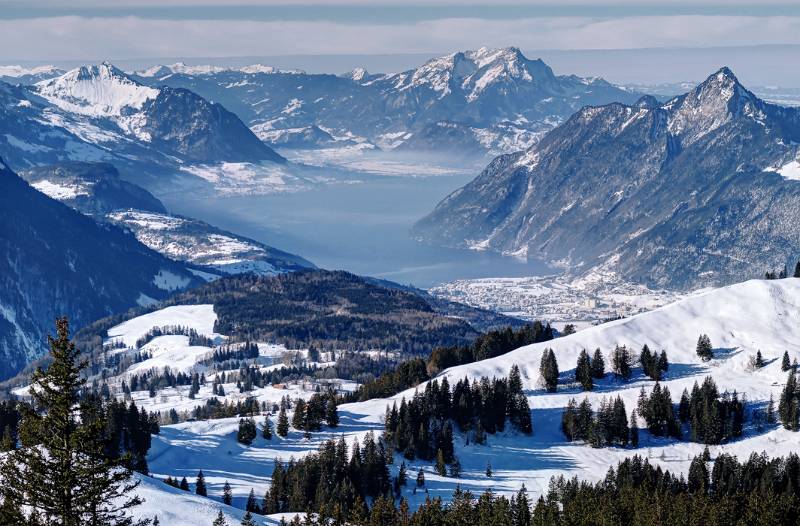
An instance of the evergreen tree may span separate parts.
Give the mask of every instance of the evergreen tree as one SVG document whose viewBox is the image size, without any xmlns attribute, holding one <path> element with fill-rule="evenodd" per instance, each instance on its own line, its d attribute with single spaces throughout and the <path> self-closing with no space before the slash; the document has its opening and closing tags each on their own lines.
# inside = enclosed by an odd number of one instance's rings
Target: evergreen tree
<svg viewBox="0 0 800 526">
<path fill-rule="evenodd" d="M 441 476 L 447 476 L 447 467 L 444 458 L 442 450 L 438 448 L 436 458 L 436 469 L 437 473 Z"/>
<path fill-rule="evenodd" d="M 338 427 L 339 419 L 335 397 L 332 393 L 328 400 L 326 406 L 325 415 L 325 419 L 328 426 L 333 428 Z"/>
<path fill-rule="evenodd" d="M 601 351 L 598 347 L 594 352 L 591 362 L 592 376 L 596 379 L 602 379 L 605 374 L 605 362 Z"/>
<path fill-rule="evenodd" d="M 460 478 L 462 466 L 458 458 L 454 458 L 454 459 L 450 466 L 450 477 L 455 478 Z"/>
<path fill-rule="evenodd" d="M 183 490 L 184 491 L 189 491 L 190 489 L 189 484 L 186 478 L 187 477 L 183 477 L 179 485 L 179 489 Z"/>
<path fill-rule="evenodd" d="M 85 524 L 107 524 L 118 526 L 145 524 L 150 521 L 134 521 L 127 512 L 142 502 L 134 493 L 138 483 L 132 481 L 132 474 L 124 459 L 113 460 L 105 455 L 105 431 L 108 426 L 100 397 L 85 396 L 88 390 L 81 375 L 87 364 L 80 359 L 80 352 L 70 339 L 68 321 L 62 318 L 56 321 L 57 336 L 48 338 L 52 362 L 46 370 L 39 368 L 31 375 L 30 391 L 33 407 L 23 406 L 20 425 L 21 447 L 8 452 L 0 462 L 0 476 L 5 482 L 0 488 L 5 508 L 12 510 L 28 509 L 39 518 L 28 517 L 28 524 L 44 523 L 56 526 L 77 526 Z"/>
<path fill-rule="evenodd" d="M 222 500 L 224 504 L 228 505 L 232 505 L 232 489 L 228 481 L 226 479 L 223 489 L 223 493 Z"/>
<path fill-rule="evenodd" d="M 268 416 L 266 416 L 264 421 L 262 425 L 262 437 L 267 440 L 271 440 L 272 438 L 271 424 Z"/>
<path fill-rule="evenodd" d="M 579 383 L 584 391 L 591 391 L 593 387 L 593 375 L 591 361 L 586 350 L 584 348 L 581 352 L 578 358 L 575 371 L 575 379 L 577 383 Z"/>
<path fill-rule="evenodd" d="M 630 423 L 630 443 L 633 448 L 637 448 L 639 444 L 638 419 L 637 421 L 636 410 L 634 409 L 631 414 Z"/>
<path fill-rule="evenodd" d="M 699 337 L 696 348 L 696 352 L 699 357 L 704 361 L 708 361 L 713 358 L 713 348 L 710 339 L 707 335 L 704 334 Z"/>
<path fill-rule="evenodd" d="M 399 469 L 398 477 L 398 481 L 401 486 L 405 486 L 406 485 L 407 477 L 407 469 L 404 461 L 403 460 Z"/>
<path fill-rule="evenodd" d="M 207 489 L 204 476 L 202 470 L 200 470 L 197 476 L 196 483 L 196 494 L 202 496 L 207 496 Z"/>
<path fill-rule="evenodd" d="M 556 392 L 559 373 L 557 361 L 554 353 L 552 349 L 545 349 L 542 355 L 540 366 L 540 374 L 546 390 L 549 392 Z"/>
<path fill-rule="evenodd" d="M 485 473 L 486 477 L 491 478 L 493 474 L 492 468 L 490 462 L 487 461 L 487 463 Z"/>
<path fill-rule="evenodd" d="M 785 351 L 782 359 L 781 370 L 785 372 L 789 370 L 791 367 L 790 359 L 789 356 L 788 351 Z"/>
<path fill-rule="evenodd" d="M 246 504 L 246 510 L 248 514 L 252 512 L 258 512 L 259 510 L 254 491 L 251 487 Z"/>
<path fill-rule="evenodd" d="M 421 467 L 417 474 L 416 483 L 417 487 L 423 487 L 425 484 L 425 476 L 423 471 Z"/>
<path fill-rule="evenodd" d="M 228 526 L 223 514 L 221 510 L 220 509 L 217 516 L 212 524 L 212 526 Z"/>
<path fill-rule="evenodd" d="M 753 363 L 755 368 L 759 369 L 763 367 L 764 366 L 764 362 L 763 357 L 760 350 L 757 350 L 757 352 Z"/>
<path fill-rule="evenodd" d="M 626 346 L 617 346 L 614 351 L 612 357 L 612 364 L 613 372 L 620 378 L 627 381 L 631 376 L 632 372 L 631 367 L 631 356 Z"/>
<path fill-rule="evenodd" d="M 277 424 L 276 431 L 278 435 L 284 438 L 288 435 L 289 427 L 289 421 L 287 416 L 285 407 L 282 405 L 279 412 Z"/>
<path fill-rule="evenodd" d="M 795 267 L 793 277 L 798 278 L 800 278 L 800 261 L 798 261 Z"/>
<path fill-rule="evenodd" d="M 768 424 L 772 425 L 776 423 L 775 409 L 774 398 L 772 393 L 766 409 L 765 419 Z"/>
<path fill-rule="evenodd" d="M 240 524 L 242 526 L 257 526 L 257 524 L 254 519 L 250 510 L 248 510 L 243 517 L 243 518 Z"/>
<path fill-rule="evenodd" d="M 304 430 L 306 427 L 306 402 L 302 399 L 298 399 L 295 404 L 295 407 L 292 419 L 292 427 L 298 430 Z"/>
<path fill-rule="evenodd" d="M 237 441 L 248 446 L 252 444 L 257 435 L 256 425 L 254 419 L 250 417 L 240 419 L 237 435 Z"/>
</svg>

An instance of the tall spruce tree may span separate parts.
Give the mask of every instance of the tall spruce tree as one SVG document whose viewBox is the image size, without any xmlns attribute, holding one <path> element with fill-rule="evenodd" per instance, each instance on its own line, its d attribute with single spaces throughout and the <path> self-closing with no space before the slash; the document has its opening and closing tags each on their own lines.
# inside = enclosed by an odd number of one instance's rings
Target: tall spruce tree
<svg viewBox="0 0 800 526">
<path fill-rule="evenodd" d="M 798 278 L 800 278 L 800 262 L 799 260 L 796 264 L 794 272 L 793 277 Z"/>
<path fill-rule="evenodd" d="M 279 412 L 276 429 L 276 433 L 281 437 L 285 438 L 288 434 L 289 430 L 289 422 L 285 407 L 282 405 Z"/>
<path fill-rule="evenodd" d="M 39 368 L 32 374 L 30 392 L 33 407 L 23 406 L 20 427 L 21 447 L 8 453 L 0 465 L 0 476 L 5 482 L 0 489 L 5 506 L 18 510 L 26 509 L 38 518 L 29 517 L 19 525 L 40 523 L 56 526 L 109 525 L 124 526 L 149 524 L 149 520 L 135 521 L 128 512 L 143 501 L 134 494 L 138 482 L 134 481 L 125 456 L 114 460 L 105 455 L 107 422 L 101 398 L 86 396 L 87 388 L 81 374 L 87 365 L 70 338 L 68 321 L 63 318 L 56 321 L 56 338 L 48 337 L 52 362 L 46 370 Z"/>
<path fill-rule="evenodd" d="M 789 356 L 788 351 L 785 351 L 783 357 L 782 356 L 781 370 L 784 372 L 788 371 L 791 367 L 791 364 Z"/>
<path fill-rule="evenodd" d="M 706 334 L 702 334 L 699 338 L 697 343 L 696 350 L 696 354 L 704 361 L 708 361 L 713 358 L 713 348 L 710 339 Z"/>
<path fill-rule="evenodd" d="M 232 489 L 228 481 L 226 479 L 223 489 L 223 494 L 222 499 L 223 503 L 227 505 L 231 505 L 232 501 Z"/>
<path fill-rule="evenodd" d="M 196 481 L 196 494 L 202 496 L 207 496 L 207 487 L 205 482 L 205 478 L 201 469 L 198 473 Z"/>
<path fill-rule="evenodd" d="M 581 352 L 578 358 L 575 371 L 575 379 L 577 383 L 579 383 L 584 391 L 591 391 L 593 387 L 593 375 L 590 357 L 585 349 L 581 351 Z"/>
<path fill-rule="evenodd" d="M 542 355 L 540 366 L 540 373 L 545 389 L 549 392 L 556 392 L 559 373 L 557 361 L 554 353 L 552 349 L 545 349 Z"/>
<path fill-rule="evenodd" d="M 593 378 L 598 379 L 604 378 L 605 374 L 605 361 L 601 350 L 598 347 L 594 352 L 591 361 L 591 366 L 592 374 Z"/>
</svg>

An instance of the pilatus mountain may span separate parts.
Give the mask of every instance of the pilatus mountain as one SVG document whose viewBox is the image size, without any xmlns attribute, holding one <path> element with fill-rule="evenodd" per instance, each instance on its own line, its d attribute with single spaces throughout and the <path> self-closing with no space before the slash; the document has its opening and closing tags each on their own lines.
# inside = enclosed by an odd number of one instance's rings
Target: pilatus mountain
<svg viewBox="0 0 800 526">
<path fill-rule="evenodd" d="M 476 179 L 443 200 L 432 213 L 414 225 L 414 235 L 431 243 L 490 250 L 544 259 L 580 271 L 603 265 L 614 269 L 622 278 L 660 287 L 688 288 L 699 285 L 722 284 L 762 275 L 764 270 L 794 263 L 800 243 L 800 165 L 797 160 L 800 137 L 800 109 L 768 104 L 743 87 L 728 68 L 722 68 L 689 92 L 661 104 L 648 96 L 631 105 L 617 103 L 583 108 L 528 150 L 495 158 Z"/>
</svg>

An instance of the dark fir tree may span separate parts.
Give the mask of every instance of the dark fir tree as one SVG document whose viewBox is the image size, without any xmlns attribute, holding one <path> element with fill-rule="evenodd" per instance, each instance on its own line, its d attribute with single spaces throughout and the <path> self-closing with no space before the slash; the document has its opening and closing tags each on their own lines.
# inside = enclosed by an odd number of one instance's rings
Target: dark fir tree
<svg viewBox="0 0 800 526">
<path fill-rule="evenodd" d="M 592 376 L 596 379 L 600 379 L 604 378 L 605 372 L 605 361 L 602 352 L 598 347 L 594 352 L 591 361 Z"/>
<path fill-rule="evenodd" d="M 0 476 L 5 482 L 0 487 L 5 508 L 34 514 L 37 518 L 28 517 L 22 524 L 43 524 L 59 526 L 100 525 L 129 526 L 135 524 L 145 524 L 150 521 L 134 521 L 127 513 L 142 501 L 134 493 L 138 483 L 132 480 L 132 473 L 124 459 L 108 458 L 105 453 L 105 434 L 108 424 L 100 397 L 85 396 L 88 390 L 81 375 L 87 363 L 81 360 L 80 352 L 70 339 L 69 326 L 65 318 L 56 321 L 56 338 L 49 337 L 51 365 L 45 370 L 39 368 L 31 375 L 30 392 L 33 407 L 23 406 L 19 427 L 22 446 L 7 453 L 0 463 Z"/>
<path fill-rule="evenodd" d="M 243 518 L 240 524 L 242 526 L 257 526 L 257 524 L 254 519 L 250 510 L 248 510 L 243 517 Z"/>
<path fill-rule="evenodd" d="M 789 370 L 791 368 L 791 364 L 789 356 L 788 351 L 785 351 L 783 357 L 782 356 L 781 370 L 785 372 Z"/>
<path fill-rule="evenodd" d="M 630 443 L 633 448 L 637 448 L 639 444 L 638 419 L 637 421 L 636 409 L 634 409 L 631 414 L 630 421 L 630 438 L 629 436 Z"/>
<path fill-rule="evenodd" d="M 278 435 L 284 438 L 288 435 L 289 429 L 289 422 L 285 407 L 281 405 L 280 411 L 278 417 L 276 431 Z"/>
<path fill-rule="evenodd" d="M 252 417 L 239 419 L 239 426 L 237 434 L 237 441 L 246 445 L 251 445 L 257 435 L 256 423 Z"/>
<path fill-rule="evenodd" d="M 251 488 L 246 504 L 245 508 L 248 513 L 253 512 L 259 512 L 259 507 L 255 495 L 254 490 Z"/>
<path fill-rule="evenodd" d="M 302 430 L 306 429 L 306 402 L 302 399 L 298 399 L 295 404 L 294 412 L 292 418 L 292 427 L 298 430 Z"/>
<path fill-rule="evenodd" d="M 417 475 L 416 479 L 416 483 L 417 487 L 423 487 L 425 484 L 425 476 L 423 470 L 420 468 Z"/>
<path fill-rule="evenodd" d="M 222 499 L 223 503 L 227 505 L 231 505 L 233 496 L 232 495 L 232 489 L 228 481 L 226 479 L 223 489 Z"/>
<path fill-rule="evenodd" d="M 189 484 L 186 478 L 184 476 L 179 484 L 179 489 L 183 490 L 184 491 L 189 491 L 190 489 Z"/>
<path fill-rule="evenodd" d="M 271 423 L 269 417 L 267 416 L 262 424 L 261 428 L 262 432 L 262 437 L 266 440 L 271 440 L 272 438 Z"/>
<path fill-rule="evenodd" d="M 220 510 L 212 524 L 212 526 L 228 526 L 228 524 L 224 517 L 224 516 L 221 510 Z"/>
<path fill-rule="evenodd" d="M 336 402 L 335 395 L 331 394 L 329 396 L 326 404 L 325 415 L 326 424 L 330 427 L 336 428 L 339 423 L 339 419 Z"/>
<path fill-rule="evenodd" d="M 632 363 L 631 355 L 626 346 L 617 346 L 613 352 L 612 357 L 612 369 L 615 375 L 619 378 L 626 381 L 631 378 L 632 371 L 631 367 Z"/>
<path fill-rule="evenodd" d="M 197 476 L 196 483 L 196 494 L 202 496 L 207 496 L 207 488 L 202 470 L 200 470 Z"/>
<path fill-rule="evenodd" d="M 585 349 L 581 351 L 581 352 L 578 358 L 575 371 L 575 379 L 577 383 L 579 383 L 584 391 L 591 391 L 593 387 L 593 376 L 590 357 Z"/>
<path fill-rule="evenodd" d="M 540 375 L 544 384 L 545 389 L 549 392 L 556 392 L 557 388 L 559 372 L 557 361 L 553 350 L 548 348 L 543 352 L 540 364 Z"/>
<path fill-rule="evenodd" d="M 486 477 L 491 478 L 493 474 L 492 468 L 490 462 L 487 462 L 485 473 Z"/>
<path fill-rule="evenodd" d="M 796 264 L 794 272 L 793 277 L 798 278 L 800 278 L 800 262 L 799 260 Z"/>
<path fill-rule="evenodd" d="M 704 361 L 710 361 L 713 357 L 713 348 L 709 337 L 705 333 L 699 337 L 696 348 L 696 352 L 699 357 Z"/>
</svg>

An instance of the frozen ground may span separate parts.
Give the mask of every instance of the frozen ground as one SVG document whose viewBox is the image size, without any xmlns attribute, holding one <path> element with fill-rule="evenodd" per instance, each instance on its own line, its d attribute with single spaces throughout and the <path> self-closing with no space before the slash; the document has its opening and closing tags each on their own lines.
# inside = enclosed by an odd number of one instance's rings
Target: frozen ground
<svg viewBox="0 0 800 526">
<path fill-rule="evenodd" d="M 550 477 L 560 474 L 598 481 L 619 460 L 636 453 L 669 470 L 686 473 L 691 457 L 702 452 L 703 445 L 649 436 L 642 428 L 639 449 L 611 448 L 594 449 L 581 443 L 567 443 L 559 430 L 561 414 L 569 399 L 588 397 L 595 407 L 603 397 L 621 395 L 629 412 L 634 409 L 642 385 L 648 390 L 654 385 L 637 367 L 631 380 L 623 384 L 609 375 L 590 393 L 584 395 L 571 381 L 579 351 L 600 348 L 610 364 L 610 353 L 618 343 L 638 351 L 646 342 L 652 349 L 668 351 L 670 369 L 664 381 L 676 404 L 682 391 L 711 374 L 721 390 L 736 390 L 747 397 L 749 410 L 763 406 L 771 395 L 777 399 L 787 374 L 780 371 L 780 358 L 787 349 L 792 360 L 800 355 L 800 278 L 771 281 L 751 281 L 720 289 L 703 292 L 649 312 L 586 329 L 567 337 L 521 348 L 499 357 L 450 369 L 443 373 L 453 382 L 464 377 L 505 376 L 514 363 L 521 368 L 524 387 L 532 410 L 534 434 L 526 437 L 512 432 L 488 437 L 487 445 L 466 445 L 461 435 L 456 437 L 456 453 L 464 467 L 461 479 L 440 478 L 427 463 L 410 462 L 410 474 L 422 467 L 426 473 L 427 493 L 448 498 L 457 485 L 477 493 L 489 488 L 501 493 L 512 493 L 524 483 L 534 498 L 546 490 Z M 413 388 L 394 397 L 340 406 L 341 426 L 334 430 L 326 428 L 307 441 L 294 429 L 286 439 L 258 440 L 249 448 L 235 442 L 237 418 L 164 426 L 149 455 L 150 468 L 158 476 L 186 476 L 191 482 L 201 468 L 209 484 L 210 504 L 204 504 L 192 495 L 178 492 L 154 482 L 148 484 L 146 498 L 171 510 L 184 508 L 207 514 L 203 520 L 210 523 L 219 503 L 222 486 L 227 479 L 234 488 L 234 506 L 241 508 L 251 487 L 259 497 L 268 486 L 274 458 L 300 457 L 316 449 L 323 439 L 343 435 L 351 440 L 371 430 L 378 434 L 387 404 L 413 395 Z M 784 455 L 800 447 L 800 436 L 776 426 L 760 430 L 748 426 L 742 439 L 710 448 L 712 459 L 723 451 L 745 457 L 751 453 L 766 451 L 771 455 Z M 550 347 L 556 352 L 561 372 L 558 393 L 548 394 L 539 387 L 538 367 L 543 349 Z M 695 355 L 695 344 L 700 333 L 708 334 L 715 349 L 715 359 L 704 363 Z M 425 491 L 413 492 L 411 484 L 402 491 L 414 507 L 425 499 Z M 749 358 L 760 349 L 768 365 L 755 371 L 748 366 Z M 202 523 L 173 518 L 159 516 L 165 526 Z M 490 479 L 483 474 L 489 461 L 495 474 Z M 397 474 L 398 457 L 391 474 Z"/>
</svg>

